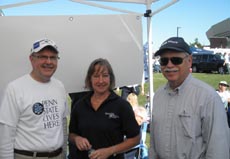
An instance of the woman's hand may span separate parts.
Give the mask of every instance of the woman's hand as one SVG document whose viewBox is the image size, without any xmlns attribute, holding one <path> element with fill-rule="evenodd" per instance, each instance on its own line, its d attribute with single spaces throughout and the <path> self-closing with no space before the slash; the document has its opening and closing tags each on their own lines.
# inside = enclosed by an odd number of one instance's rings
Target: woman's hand
<svg viewBox="0 0 230 159">
<path fill-rule="evenodd" d="M 74 139 L 75 143 L 75 144 L 80 151 L 88 150 L 91 149 L 92 145 L 89 143 L 88 139 L 85 138 L 77 135 Z"/>
<path fill-rule="evenodd" d="M 98 149 L 89 154 L 89 158 L 92 159 L 105 159 L 109 158 L 109 156 L 113 155 L 113 152 L 111 148 L 100 148 L 102 149 Z"/>
</svg>

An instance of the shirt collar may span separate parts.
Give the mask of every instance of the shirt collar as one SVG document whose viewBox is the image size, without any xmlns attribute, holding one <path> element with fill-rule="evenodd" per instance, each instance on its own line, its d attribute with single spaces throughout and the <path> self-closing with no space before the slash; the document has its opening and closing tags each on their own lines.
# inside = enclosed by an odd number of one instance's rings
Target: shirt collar
<svg viewBox="0 0 230 159">
<path fill-rule="evenodd" d="M 189 74 L 181 85 L 174 89 L 171 89 L 168 82 L 167 84 L 166 84 L 164 88 L 167 92 L 168 94 L 168 95 L 172 96 L 181 94 L 185 88 L 185 87 L 192 77 L 192 76 L 193 75 Z"/>
</svg>

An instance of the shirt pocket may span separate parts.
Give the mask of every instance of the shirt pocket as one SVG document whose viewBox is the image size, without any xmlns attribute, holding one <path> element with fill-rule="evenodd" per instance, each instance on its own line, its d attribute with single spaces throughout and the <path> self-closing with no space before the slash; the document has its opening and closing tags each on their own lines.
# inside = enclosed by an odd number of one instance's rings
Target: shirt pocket
<svg viewBox="0 0 230 159">
<path fill-rule="evenodd" d="M 201 136 L 201 120 L 198 115 L 194 114 L 196 113 L 191 113 L 191 111 L 185 110 L 184 110 L 180 113 L 179 114 L 179 118 L 181 125 L 181 127 L 185 136 L 191 138 L 195 140 Z"/>
<path fill-rule="evenodd" d="M 192 125 L 192 118 L 191 114 L 190 114 L 184 110 L 179 114 L 179 119 L 182 126 L 182 130 L 184 134 L 184 136 L 191 138 L 193 138 L 194 134 L 193 136 Z"/>
</svg>

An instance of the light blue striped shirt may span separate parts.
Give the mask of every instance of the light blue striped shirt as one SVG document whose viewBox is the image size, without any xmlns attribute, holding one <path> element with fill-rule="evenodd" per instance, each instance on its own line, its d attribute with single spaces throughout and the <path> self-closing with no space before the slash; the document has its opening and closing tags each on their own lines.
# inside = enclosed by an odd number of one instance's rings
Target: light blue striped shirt
<svg viewBox="0 0 230 159">
<path fill-rule="evenodd" d="M 158 89 L 154 96 L 153 102 L 152 125 L 151 124 L 150 158 L 159 159 L 229 159 L 230 142 L 229 130 L 226 113 L 222 102 L 219 96 L 213 88 L 207 84 L 197 79 L 193 78 L 191 74 L 190 74 L 183 83 L 182 85 L 173 91 L 170 89 L 168 84 Z"/>
</svg>

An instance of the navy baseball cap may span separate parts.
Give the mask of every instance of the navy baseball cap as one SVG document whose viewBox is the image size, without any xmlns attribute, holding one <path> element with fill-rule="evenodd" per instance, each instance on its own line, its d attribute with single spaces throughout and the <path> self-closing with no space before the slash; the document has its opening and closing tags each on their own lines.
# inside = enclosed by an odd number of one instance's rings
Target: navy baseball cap
<svg viewBox="0 0 230 159">
<path fill-rule="evenodd" d="M 179 52 L 185 52 L 189 54 L 193 54 L 192 53 L 189 46 L 184 40 L 183 38 L 179 37 L 172 37 L 163 42 L 161 46 L 160 45 L 160 49 L 155 53 L 155 56 L 159 56 L 160 55 L 164 52 L 168 50 L 171 50 Z"/>
</svg>

